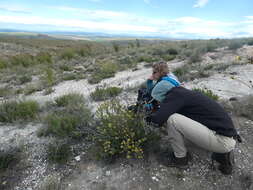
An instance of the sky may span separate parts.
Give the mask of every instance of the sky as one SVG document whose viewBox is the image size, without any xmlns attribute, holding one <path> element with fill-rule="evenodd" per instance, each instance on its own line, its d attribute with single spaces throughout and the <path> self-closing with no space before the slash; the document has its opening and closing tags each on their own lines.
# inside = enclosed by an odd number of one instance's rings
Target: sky
<svg viewBox="0 0 253 190">
<path fill-rule="evenodd" d="M 126 35 L 167 37 L 170 38 L 190 38 L 199 39 L 249 37 L 253 37 L 253 0 L 60 0 L 0 0 L 0 29 L 15 29 L 29 31 L 42 31 L 40 32 L 55 31 L 90 32 Z"/>
</svg>

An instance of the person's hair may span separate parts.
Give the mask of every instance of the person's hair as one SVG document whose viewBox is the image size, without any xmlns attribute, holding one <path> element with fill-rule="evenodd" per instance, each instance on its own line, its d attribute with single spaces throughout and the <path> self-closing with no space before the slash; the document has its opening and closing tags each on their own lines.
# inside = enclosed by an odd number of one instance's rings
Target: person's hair
<svg viewBox="0 0 253 190">
<path fill-rule="evenodd" d="M 157 72 L 161 74 L 161 76 L 167 75 L 169 73 L 169 69 L 167 63 L 165 62 L 157 62 L 152 65 L 153 71 Z"/>
</svg>

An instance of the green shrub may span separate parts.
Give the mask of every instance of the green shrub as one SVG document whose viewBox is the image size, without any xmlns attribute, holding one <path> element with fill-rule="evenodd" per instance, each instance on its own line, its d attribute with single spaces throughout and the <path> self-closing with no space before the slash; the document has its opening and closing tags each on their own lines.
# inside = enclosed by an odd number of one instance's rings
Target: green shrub
<svg viewBox="0 0 253 190">
<path fill-rule="evenodd" d="M 154 57 L 146 55 L 142 55 L 138 57 L 137 58 L 137 62 L 145 62 L 150 63 L 156 60 Z"/>
<path fill-rule="evenodd" d="M 71 60 L 73 57 L 74 59 L 75 53 L 73 49 L 66 49 L 61 53 L 60 57 L 65 60 Z"/>
<path fill-rule="evenodd" d="M 51 135 L 62 138 L 66 138 L 71 137 L 69 138 L 79 139 L 87 135 L 90 129 L 91 124 L 92 120 L 92 115 L 90 110 L 86 104 L 85 104 L 83 96 L 75 94 L 71 94 L 69 95 L 65 95 L 56 99 L 56 103 L 57 107 L 55 108 L 51 108 L 52 112 L 47 115 L 44 120 L 46 126 L 39 131 L 38 136 L 46 136 Z"/>
<path fill-rule="evenodd" d="M 38 63 L 42 64 L 47 63 L 52 63 L 53 61 L 52 62 L 52 57 L 49 53 L 45 52 L 42 52 L 36 55 L 36 60 L 37 58 Z"/>
<path fill-rule="evenodd" d="M 19 78 L 20 84 L 25 84 L 23 83 L 31 82 L 32 81 L 32 77 L 29 75 L 24 75 Z"/>
<path fill-rule="evenodd" d="M 251 46 L 253 45 L 253 39 L 251 40 L 247 43 L 247 44 Z"/>
<path fill-rule="evenodd" d="M 55 79 L 53 69 L 47 67 L 45 70 L 45 75 L 46 83 L 47 87 L 50 87 L 54 85 Z"/>
<path fill-rule="evenodd" d="M 6 151 L 0 151 L 0 170 L 4 170 L 8 168 L 13 164 L 15 164 L 19 161 L 20 149 L 16 148 L 11 148 L 10 150 Z"/>
<path fill-rule="evenodd" d="M 152 142 L 154 139 L 151 133 L 145 133 L 145 129 L 146 125 L 142 118 L 143 116 L 134 113 L 127 110 L 127 109 L 120 105 L 118 101 L 111 102 L 106 102 L 99 107 L 96 113 L 96 117 L 98 120 L 97 130 L 93 137 L 94 141 L 96 145 L 96 155 L 98 159 L 108 159 L 119 156 L 125 156 L 128 158 L 134 157 L 137 158 L 143 158 L 144 151 L 147 144 Z"/>
<path fill-rule="evenodd" d="M 72 70 L 70 66 L 68 65 L 60 65 L 59 68 L 64 71 L 71 71 Z"/>
<path fill-rule="evenodd" d="M 18 120 L 30 120 L 35 119 L 39 111 L 39 105 L 37 102 L 33 101 L 21 101 L 19 102 L 15 101 L 11 101 L 9 102 L 5 102 L 1 104 L 0 105 L 0 122 L 12 122 Z"/>
<path fill-rule="evenodd" d="M 244 44 L 238 41 L 230 41 L 229 46 L 228 44 L 228 49 L 233 50 L 235 50 L 241 48 L 243 45 Z"/>
<path fill-rule="evenodd" d="M 21 55 L 17 55 L 10 58 L 10 62 L 12 66 L 21 66 L 26 67 L 31 66 L 37 64 L 37 63 L 33 56 L 28 54 L 19 54 Z"/>
<path fill-rule="evenodd" d="M 113 41 L 112 45 L 115 52 L 118 52 L 119 50 L 119 46 L 120 48 L 119 44 L 118 44 L 114 42 Z"/>
<path fill-rule="evenodd" d="M 88 81 L 90 84 L 94 84 L 98 83 L 102 80 L 106 78 L 114 77 L 115 74 L 118 70 L 118 65 L 117 65 L 113 63 L 107 62 L 109 63 L 102 63 L 96 66 L 96 68 L 88 80 Z"/>
<path fill-rule="evenodd" d="M 67 73 L 69 74 L 65 74 L 62 79 L 65 80 L 73 80 L 77 79 L 77 75 L 74 73 Z"/>
<path fill-rule="evenodd" d="M 176 58 L 176 56 L 174 55 L 163 55 L 162 58 L 166 61 L 170 61 Z"/>
<path fill-rule="evenodd" d="M 169 48 L 167 51 L 167 53 L 169 53 L 171 55 L 177 55 L 178 53 L 178 51 L 177 50 L 173 48 Z"/>
<path fill-rule="evenodd" d="M 72 154 L 71 149 L 69 144 L 61 142 L 55 142 L 48 145 L 47 153 L 47 157 L 50 162 L 62 164 L 67 162 L 71 156 Z"/>
<path fill-rule="evenodd" d="M 31 94 L 37 91 L 40 91 L 44 88 L 41 86 L 34 85 L 30 85 L 28 86 L 24 89 L 23 90 L 24 94 L 27 95 Z"/>
<path fill-rule="evenodd" d="M 93 100 L 98 101 L 102 101 L 110 98 L 115 97 L 120 93 L 122 92 L 122 88 L 114 87 L 109 87 L 104 89 L 102 88 L 97 87 L 95 91 L 91 93 L 91 96 Z"/>
<path fill-rule="evenodd" d="M 219 99 L 219 96 L 213 93 L 211 90 L 207 89 L 206 89 L 195 88 L 191 90 L 197 91 L 203 94 L 216 101 Z"/>
<path fill-rule="evenodd" d="M 0 60 L 0 70 L 6 68 L 7 66 L 7 62 L 5 60 L 1 59 Z"/>
<path fill-rule="evenodd" d="M 74 93 L 69 93 L 71 94 L 64 95 L 57 98 L 55 100 L 57 106 L 65 107 L 70 106 L 77 106 L 81 104 L 83 104 L 84 100 L 84 97 L 82 95 Z"/>
<path fill-rule="evenodd" d="M 12 94 L 13 93 L 11 89 L 7 87 L 0 87 L 0 97 L 6 97 Z"/>
<path fill-rule="evenodd" d="M 86 56 L 92 55 L 91 54 L 91 49 L 87 47 L 85 48 L 81 48 L 76 50 L 77 54 L 83 57 Z"/>
</svg>

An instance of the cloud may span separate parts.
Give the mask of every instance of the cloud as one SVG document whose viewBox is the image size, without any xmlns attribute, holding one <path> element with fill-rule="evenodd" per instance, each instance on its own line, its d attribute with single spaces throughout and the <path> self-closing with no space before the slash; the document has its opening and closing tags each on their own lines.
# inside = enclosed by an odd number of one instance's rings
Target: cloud
<svg viewBox="0 0 253 190">
<path fill-rule="evenodd" d="M 197 38 L 225 38 L 247 36 L 253 36 L 253 16 L 245 16 L 244 19 L 237 22 L 224 22 L 216 20 L 209 20 L 196 17 L 191 17 L 189 16 L 172 19 L 163 19 L 151 17 L 144 17 L 126 12 L 102 10 L 95 10 L 67 7 L 49 7 L 56 11 L 59 10 L 64 14 L 69 15 L 70 19 L 64 18 L 50 17 L 21 15 L 17 16 L 10 16 L 8 13 L 0 15 L 0 25 L 12 24 L 18 26 L 30 26 L 31 30 L 39 25 L 44 30 L 48 29 L 53 30 L 58 30 L 63 29 L 71 31 L 103 32 L 117 34 L 132 34 L 169 37 L 184 38 L 196 37 Z"/>
<path fill-rule="evenodd" d="M 72 27 L 84 30 L 105 32 L 132 33 L 153 33 L 157 32 L 156 28 L 154 27 L 142 25 L 134 25 L 126 24 L 122 23 L 122 24 L 106 22 L 102 22 L 98 23 L 99 22 L 86 21 L 74 19 L 57 19 L 37 17 L 19 16 L 0 16 L 0 22 L 7 23 L 23 24 L 30 25 L 37 25 L 39 22 L 41 26 L 42 25 L 48 26 L 49 25 L 57 27 L 67 27 L 72 28 Z"/>
<path fill-rule="evenodd" d="M 197 2 L 192 6 L 195 8 L 199 8 L 203 7 L 207 4 L 209 0 L 197 0 Z"/>
<path fill-rule="evenodd" d="M 146 4 L 150 4 L 151 3 L 150 0 L 143 0 Z"/>
<path fill-rule="evenodd" d="M 11 5 L 13 6 L 7 5 L 0 5 L 0 10 L 14 13 L 23 13 L 28 14 L 32 12 L 28 9 L 18 5 Z"/>
<path fill-rule="evenodd" d="M 95 2 L 101 2 L 101 0 L 90 0 L 88 1 Z"/>
<path fill-rule="evenodd" d="M 79 8 L 69 7 L 61 6 L 59 7 L 51 7 L 51 8 L 60 10 L 61 11 L 65 11 L 73 14 L 82 16 L 83 17 L 89 18 L 96 19 L 100 18 L 104 20 L 105 19 L 118 19 L 129 18 L 130 15 L 128 13 L 117 11 L 119 12 L 115 11 L 99 10 L 94 10 Z"/>
</svg>

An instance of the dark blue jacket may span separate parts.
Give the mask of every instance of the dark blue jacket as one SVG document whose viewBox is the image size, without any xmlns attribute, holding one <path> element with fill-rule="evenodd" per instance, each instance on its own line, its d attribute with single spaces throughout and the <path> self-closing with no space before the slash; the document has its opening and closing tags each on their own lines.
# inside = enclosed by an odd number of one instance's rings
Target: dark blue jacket
<svg viewBox="0 0 253 190">
<path fill-rule="evenodd" d="M 232 121 L 230 117 L 222 107 L 218 103 L 199 92 L 189 90 L 185 88 L 181 87 L 173 87 L 167 94 L 165 99 L 161 105 L 159 110 L 151 115 L 151 121 L 156 124 L 161 125 L 166 122 L 171 115 L 175 113 L 181 114 L 204 125 L 218 134 L 230 137 L 238 135 L 235 129 Z"/>
</svg>

